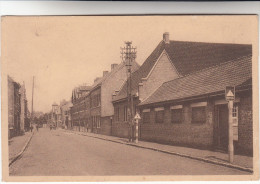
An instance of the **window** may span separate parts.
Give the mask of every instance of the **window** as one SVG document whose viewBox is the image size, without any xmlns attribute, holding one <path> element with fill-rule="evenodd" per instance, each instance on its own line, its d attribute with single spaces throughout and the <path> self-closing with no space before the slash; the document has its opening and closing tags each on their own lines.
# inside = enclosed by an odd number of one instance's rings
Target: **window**
<svg viewBox="0 0 260 184">
<path fill-rule="evenodd" d="M 156 123 L 163 123 L 164 119 L 164 108 L 160 107 L 162 108 L 155 108 L 155 117 Z"/>
<path fill-rule="evenodd" d="M 150 112 L 143 112 L 143 123 L 150 123 Z"/>
<path fill-rule="evenodd" d="M 192 107 L 192 123 L 197 124 L 202 124 L 206 122 L 206 107 L 204 106 L 200 107 Z"/>
<path fill-rule="evenodd" d="M 124 121 L 127 121 L 129 119 L 127 118 L 128 116 L 127 112 L 128 110 L 127 106 L 124 106 Z"/>
<path fill-rule="evenodd" d="M 97 128 L 100 128 L 101 127 L 100 116 L 96 116 L 97 120 Z"/>
<path fill-rule="evenodd" d="M 100 106 L 101 104 L 101 95 L 99 93 L 97 96 L 97 106 Z"/>
<path fill-rule="evenodd" d="M 116 107 L 115 110 L 115 120 L 118 121 L 119 121 L 119 115 L 120 111 L 119 107 Z"/>
<path fill-rule="evenodd" d="M 171 109 L 171 122 L 174 123 L 181 123 L 182 121 L 182 109 Z"/>
<path fill-rule="evenodd" d="M 101 105 L 101 98 L 100 94 L 96 94 L 98 95 L 93 95 L 93 97 L 91 99 L 91 107 L 97 107 Z"/>
<path fill-rule="evenodd" d="M 236 104 L 235 103 L 232 110 L 233 124 L 233 138 L 236 142 L 238 139 L 238 105 Z"/>
</svg>

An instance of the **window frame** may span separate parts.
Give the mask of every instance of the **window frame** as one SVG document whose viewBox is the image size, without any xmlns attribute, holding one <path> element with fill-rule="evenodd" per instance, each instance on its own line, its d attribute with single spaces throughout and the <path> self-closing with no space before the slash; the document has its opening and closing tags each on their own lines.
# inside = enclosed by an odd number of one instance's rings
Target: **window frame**
<svg viewBox="0 0 260 184">
<path fill-rule="evenodd" d="M 183 123 L 183 108 L 172 108 L 170 109 L 171 113 L 171 123 L 174 124 L 179 124 Z M 174 117 L 173 114 L 174 111 L 177 111 L 177 113 L 180 113 L 180 120 L 176 121 L 177 120 L 172 117 Z M 179 111 L 181 112 L 178 112 Z"/>
<path fill-rule="evenodd" d="M 206 110 L 206 106 L 194 106 L 192 107 L 191 108 L 191 123 L 195 125 L 205 124 L 207 120 L 207 116 L 206 112 L 207 114 Z M 198 110 L 199 109 L 203 109 L 204 112 L 202 113 L 204 113 L 203 120 L 197 121 L 194 120 L 194 116 L 193 112 L 194 114 L 194 110 Z"/>
<path fill-rule="evenodd" d="M 165 111 L 164 107 L 159 107 L 154 109 L 155 113 L 155 123 L 159 124 L 163 124 L 164 122 Z M 160 113 L 162 113 L 162 120 L 158 121 L 159 112 Z"/>
</svg>

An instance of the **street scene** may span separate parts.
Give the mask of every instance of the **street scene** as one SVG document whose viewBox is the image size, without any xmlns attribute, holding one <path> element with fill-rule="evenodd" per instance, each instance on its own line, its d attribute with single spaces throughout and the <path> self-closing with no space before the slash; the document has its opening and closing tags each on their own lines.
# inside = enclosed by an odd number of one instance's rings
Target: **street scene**
<svg viewBox="0 0 260 184">
<path fill-rule="evenodd" d="M 167 154 L 151 150 L 143 149 L 104 140 L 97 139 L 92 137 L 77 135 L 72 132 L 64 131 L 60 130 L 54 131 L 45 128 L 41 128 L 39 132 L 36 132 L 28 148 L 23 155 L 22 158 L 15 162 L 10 168 L 10 175 L 21 176 L 83 176 L 100 175 L 98 176 L 111 175 L 188 175 L 200 175 L 206 172 L 211 175 L 225 175 L 237 174 L 246 175 L 248 172 L 207 163 L 177 156 Z M 187 167 L 187 163 L 189 163 L 189 167 Z"/>
<path fill-rule="evenodd" d="M 253 33 L 246 28 L 254 28 L 251 16 L 184 16 L 180 17 L 176 16 L 94 17 L 88 16 L 72 17 L 68 16 L 30 17 L 19 18 L 6 16 L 3 20 L 3 43 L 5 47 L 3 57 L 7 82 L 8 120 L 8 144 L 9 176 L 131 176 L 154 175 L 254 175 L 253 150 L 254 141 L 253 134 L 253 68 Z M 18 33 L 11 28 L 18 26 L 22 29 Z M 131 27 L 132 23 L 136 23 L 136 28 Z M 154 21 L 158 23 L 154 29 Z"/>
</svg>

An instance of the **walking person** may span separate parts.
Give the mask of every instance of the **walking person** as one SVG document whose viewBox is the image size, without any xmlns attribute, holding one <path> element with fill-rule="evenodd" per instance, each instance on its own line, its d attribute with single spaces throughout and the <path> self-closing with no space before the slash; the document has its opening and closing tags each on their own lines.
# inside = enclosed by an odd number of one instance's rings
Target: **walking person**
<svg viewBox="0 0 260 184">
<path fill-rule="evenodd" d="M 38 132 L 39 127 L 38 123 L 36 126 L 37 132 Z"/>
<path fill-rule="evenodd" d="M 32 124 L 30 127 L 31 133 L 33 129 L 33 128 Z"/>
</svg>

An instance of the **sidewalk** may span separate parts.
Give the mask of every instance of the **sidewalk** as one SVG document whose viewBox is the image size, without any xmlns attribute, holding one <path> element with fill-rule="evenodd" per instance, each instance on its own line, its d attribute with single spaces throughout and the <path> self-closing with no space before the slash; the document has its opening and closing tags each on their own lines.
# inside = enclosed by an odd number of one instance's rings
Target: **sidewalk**
<svg viewBox="0 0 260 184">
<path fill-rule="evenodd" d="M 69 130 L 64 130 L 66 131 L 73 132 L 77 134 L 86 136 L 93 137 L 109 141 L 125 144 L 142 148 L 147 149 L 149 149 L 166 153 L 180 156 L 203 161 L 228 167 L 234 168 L 251 172 L 253 172 L 253 157 L 238 155 L 234 155 L 234 161 L 231 165 L 228 161 L 228 154 L 226 153 L 216 152 L 207 150 L 203 150 L 191 148 L 177 146 L 167 145 L 150 142 L 140 141 L 136 144 L 137 143 L 130 143 L 129 144 L 128 139 L 111 136 L 101 135 L 102 134 L 97 134 L 86 132 L 80 132 Z"/>
<path fill-rule="evenodd" d="M 9 140 L 8 139 L 9 157 L 9 162 L 13 160 L 14 158 L 15 157 L 23 150 L 30 138 L 32 134 L 31 132 L 25 132 L 25 134 L 21 136 L 17 136 L 12 138 Z"/>
</svg>

